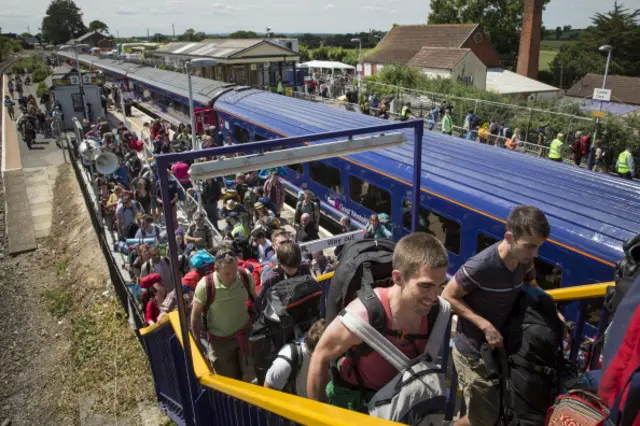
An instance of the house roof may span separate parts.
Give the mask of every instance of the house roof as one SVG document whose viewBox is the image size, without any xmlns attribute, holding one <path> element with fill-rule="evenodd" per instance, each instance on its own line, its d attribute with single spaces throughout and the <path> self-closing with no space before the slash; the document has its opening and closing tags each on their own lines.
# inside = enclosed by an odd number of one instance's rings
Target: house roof
<svg viewBox="0 0 640 426">
<path fill-rule="evenodd" d="M 501 68 L 489 68 L 487 71 L 486 90 L 506 95 L 511 94 L 523 94 L 549 92 L 560 92 L 561 89 L 546 84 Z"/>
<path fill-rule="evenodd" d="M 425 47 L 423 47 L 409 60 L 408 65 L 423 68 L 429 68 L 450 70 L 454 68 L 471 50 L 467 48 Z"/>
<path fill-rule="evenodd" d="M 285 54 L 298 56 L 297 53 L 281 45 L 265 39 L 207 39 L 200 42 L 173 42 L 161 47 L 152 53 L 157 54 L 166 54 L 205 57 L 223 58 L 228 59 L 242 52 L 262 44 L 268 43 L 281 49 L 286 52 Z"/>
<path fill-rule="evenodd" d="M 68 44 L 80 43 L 93 36 L 97 34 L 103 38 L 110 39 L 113 37 L 109 35 L 97 30 L 93 31 L 91 31 L 84 34 L 74 39 L 69 40 L 67 43 Z"/>
<path fill-rule="evenodd" d="M 611 102 L 640 105 L 640 77 L 632 77 L 608 75 L 605 88 L 612 90 Z M 602 88 L 603 75 L 589 73 L 579 81 L 572 86 L 566 93 L 567 96 L 585 98 L 592 98 L 594 88 Z"/>
<path fill-rule="evenodd" d="M 477 26 L 477 24 L 447 24 L 443 25 L 416 25 L 396 26 L 391 29 L 380 42 L 374 51 L 367 55 L 363 60 L 373 63 L 406 63 L 410 60 L 424 47 L 460 48 L 469 37 Z"/>
</svg>

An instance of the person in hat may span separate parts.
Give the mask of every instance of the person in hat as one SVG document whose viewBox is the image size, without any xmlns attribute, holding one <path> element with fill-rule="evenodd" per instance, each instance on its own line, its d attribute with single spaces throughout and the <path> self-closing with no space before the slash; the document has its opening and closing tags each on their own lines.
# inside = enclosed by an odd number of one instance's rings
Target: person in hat
<svg viewBox="0 0 640 426">
<path fill-rule="evenodd" d="M 229 188 L 231 187 L 227 188 L 226 187 L 223 198 L 223 202 L 225 203 L 229 200 L 233 200 L 237 202 L 241 202 L 241 198 L 239 197 L 238 192 L 235 188 Z"/>
<path fill-rule="evenodd" d="M 279 221 L 276 217 L 275 214 L 267 209 L 263 202 L 257 201 L 254 205 L 255 214 L 254 221 L 255 224 L 253 230 L 262 229 L 266 231 L 270 229 L 276 229 L 280 227 Z"/>
<path fill-rule="evenodd" d="M 270 177 L 265 183 L 263 187 L 264 191 L 264 195 L 274 204 L 277 210 L 276 215 L 278 218 L 283 207 L 285 199 L 285 192 L 284 187 L 282 183 L 279 178 L 279 174 L 277 170 L 272 170 Z"/>
<path fill-rule="evenodd" d="M 142 290 L 146 290 L 146 297 L 148 298 L 145 304 L 145 321 L 151 325 L 158 321 L 158 318 L 160 314 L 160 307 L 166 299 L 166 289 L 162 282 L 160 273 L 155 273 L 146 276 L 140 279 L 140 287 Z"/>
</svg>

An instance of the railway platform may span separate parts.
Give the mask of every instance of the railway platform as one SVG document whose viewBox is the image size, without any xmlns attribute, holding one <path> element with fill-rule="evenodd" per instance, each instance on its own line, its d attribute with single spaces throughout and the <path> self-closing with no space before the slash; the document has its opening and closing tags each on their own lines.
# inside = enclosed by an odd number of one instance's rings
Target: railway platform
<svg viewBox="0 0 640 426">
<path fill-rule="evenodd" d="M 37 239 L 48 236 L 51 227 L 53 192 L 58 166 L 66 162 L 62 150 L 57 147 L 54 139 L 48 139 L 38 134 L 31 150 L 24 142 L 16 126 L 16 121 L 10 119 L 5 108 L 3 108 L 2 133 L 3 144 L 2 169 L 6 198 L 6 222 L 8 238 L 8 252 L 12 254 L 33 250 L 37 247 Z M 36 95 L 36 85 L 25 85 L 25 93 Z M 7 88 L 8 78 L 3 76 L 3 89 Z"/>
</svg>

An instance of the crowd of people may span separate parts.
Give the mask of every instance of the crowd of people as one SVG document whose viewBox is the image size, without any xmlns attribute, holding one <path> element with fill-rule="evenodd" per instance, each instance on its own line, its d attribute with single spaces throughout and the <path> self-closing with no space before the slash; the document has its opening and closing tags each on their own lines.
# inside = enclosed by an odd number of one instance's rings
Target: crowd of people
<svg viewBox="0 0 640 426">
<path fill-rule="evenodd" d="M 613 172 L 624 179 L 631 179 L 637 174 L 631 145 L 615 157 L 613 152 L 599 139 L 592 141 L 590 136 L 580 131 L 567 135 L 560 133 L 548 144 L 545 140 L 546 126 L 542 126 L 534 131 L 537 136 L 535 147 L 525 140 L 522 129 L 518 127 L 512 128 L 495 118 L 484 121 L 472 110 L 467 111 L 461 126 L 455 126 L 452 115 L 453 105 L 447 101 L 435 105 L 422 117 L 413 114 L 411 102 L 400 102 L 399 108 L 395 99 L 379 98 L 374 94 L 366 95 L 358 101 L 357 91 L 348 90 L 345 96 L 349 110 L 353 110 L 353 105 L 358 104 L 361 113 L 385 119 L 393 118 L 405 121 L 414 118 L 422 118 L 426 121 L 428 130 L 440 131 L 445 134 L 453 135 L 455 130 L 463 139 L 489 145 L 493 145 L 510 150 L 524 152 L 531 152 L 554 161 L 562 161 L 569 156 L 577 167 L 584 165 L 587 169 L 606 174 Z M 399 109 L 399 114 L 390 113 Z"/>
<path fill-rule="evenodd" d="M 32 149 L 38 133 L 42 134 L 44 138 L 58 138 L 61 133 L 61 128 L 60 123 L 63 119 L 61 109 L 59 105 L 55 104 L 51 94 L 47 91 L 42 94 L 38 102 L 33 94 L 27 94 L 25 89 L 30 83 L 30 78 L 28 74 L 24 75 L 16 73 L 9 74 L 8 91 L 4 99 L 4 105 L 11 120 L 16 120 L 16 125 L 29 149 Z M 16 101 L 19 109 L 20 115 L 16 115 Z"/>
</svg>

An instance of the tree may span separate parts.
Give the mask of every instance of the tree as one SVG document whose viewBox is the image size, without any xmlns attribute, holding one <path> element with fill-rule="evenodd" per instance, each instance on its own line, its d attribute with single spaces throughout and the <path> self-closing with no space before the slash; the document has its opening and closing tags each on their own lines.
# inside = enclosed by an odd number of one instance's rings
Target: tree
<svg viewBox="0 0 640 426">
<path fill-rule="evenodd" d="M 24 32 L 19 35 L 23 38 L 28 38 L 33 37 L 31 33 L 25 32 Z"/>
<path fill-rule="evenodd" d="M 242 30 L 231 33 L 228 38 L 237 39 L 241 39 L 258 38 L 258 36 L 256 32 L 252 31 L 247 31 Z"/>
<path fill-rule="evenodd" d="M 565 25 L 567 26 L 563 26 L 562 31 L 564 32 L 568 32 L 572 30 L 572 26 L 570 25 Z"/>
<path fill-rule="evenodd" d="M 194 41 L 195 37 L 195 30 L 191 28 L 188 28 L 180 38 L 180 40 L 185 41 Z"/>
<path fill-rule="evenodd" d="M 428 24 L 452 24 L 477 23 L 482 24 L 487 37 L 495 47 L 505 68 L 512 68 L 516 66 L 520 37 L 520 30 L 523 20 L 524 0 L 513 1 L 497 0 L 431 0 L 431 12 L 428 18 Z M 544 0 L 545 5 L 551 0 Z"/>
<path fill-rule="evenodd" d="M 152 40 L 155 42 L 163 42 L 167 40 L 167 37 L 164 35 L 160 33 L 156 33 L 152 36 Z"/>
<path fill-rule="evenodd" d="M 347 51 L 342 47 L 331 47 L 328 51 L 328 57 L 330 61 L 333 61 L 342 62 L 344 58 L 347 54 Z"/>
<path fill-rule="evenodd" d="M 94 20 L 90 22 L 88 27 L 89 31 L 100 31 L 104 33 L 109 33 L 109 29 L 107 25 L 103 22 L 99 20 Z"/>
<path fill-rule="evenodd" d="M 636 22 L 640 16 L 640 9 L 631 11 L 625 8 L 623 4 L 615 2 L 612 10 L 605 14 L 597 13 L 592 19 L 593 25 L 580 36 L 579 41 L 562 46 L 551 65 L 555 80 L 559 85 L 561 74 L 563 87 L 569 87 L 588 73 L 604 73 L 606 54 L 599 52 L 599 47 L 603 45 L 613 45 L 612 60 L 610 67 L 610 74 L 633 76 L 640 76 L 640 52 L 637 48 L 640 43 L 640 25 Z"/>
<path fill-rule="evenodd" d="M 563 32 L 561 27 L 559 25 L 555 30 L 555 39 L 558 40 L 561 38 L 562 32 Z"/>
<path fill-rule="evenodd" d="M 312 51 L 312 58 L 315 60 L 329 60 L 329 49 L 325 46 L 321 46 Z"/>
<path fill-rule="evenodd" d="M 306 62 L 310 60 L 311 58 L 311 53 L 308 47 L 305 45 L 300 44 L 298 52 L 300 56 L 300 62 Z"/>
<path fill-rule="evenodd" d="M 54 45 L 63 44 L 73 38 L 78 37 L 86 32 L 86 28 L 82 20 L 82 14 L 80 10 L 73 0 L 52 0 L 48 7 L 44 18 L 41 25 L 43 37 L 46 41 Z"/>
<path fill-rule="evenodd" d="M 206 38 L 206 34 L 203 32 L 198 32 L 194 34 L 194 40 L 197 41 L 201 41 L 205 39 Z"/>
</svg>

